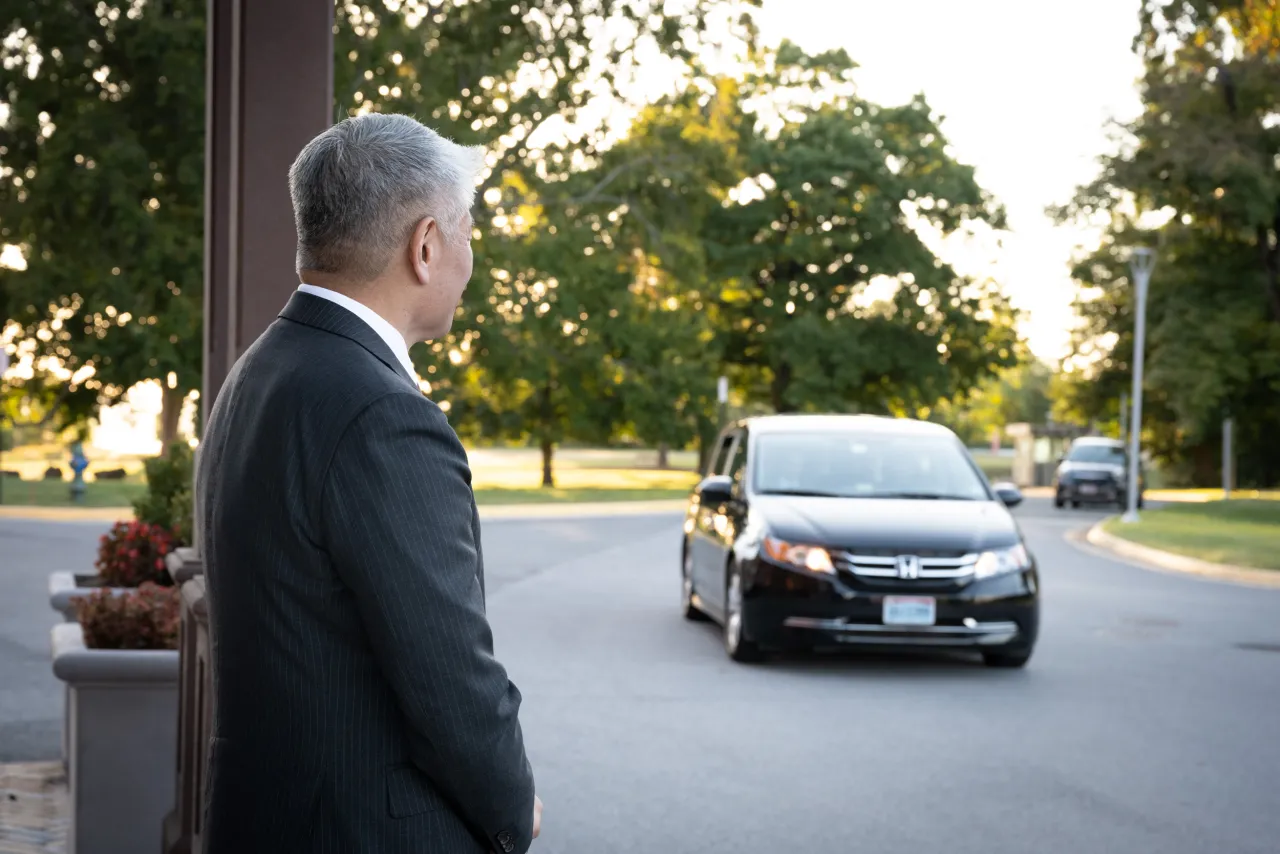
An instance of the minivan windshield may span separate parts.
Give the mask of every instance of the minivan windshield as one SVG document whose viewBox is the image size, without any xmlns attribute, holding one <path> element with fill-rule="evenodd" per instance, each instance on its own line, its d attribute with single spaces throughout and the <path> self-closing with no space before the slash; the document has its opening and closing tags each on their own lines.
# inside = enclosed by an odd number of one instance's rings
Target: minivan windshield
<svg viewBox="0 0 1280 854">
<path fill-rule="evenodd" d="M 960 443 L 947 435 L 896 435 L 877 432 L 772 432 L 758 435 L 755 445 L 753 487 L 757 493 L 861 498 L 991 500 L 987 488 Z"/>
<path fill-rule="evenodd" d="M 1073 445 L 1066 456 L 1066 460 L 1072 462 L 1102 464 L 1110 464 L 1122 466 L 1125 464 L 1126 456 L 1124 449 L 1117 445 L 1086 443 Z"/>
</svg>

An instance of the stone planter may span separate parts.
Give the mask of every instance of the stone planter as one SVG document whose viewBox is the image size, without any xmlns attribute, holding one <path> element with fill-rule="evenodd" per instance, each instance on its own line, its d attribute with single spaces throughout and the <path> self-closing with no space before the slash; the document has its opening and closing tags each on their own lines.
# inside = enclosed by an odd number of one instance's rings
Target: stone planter
<svg viewBox="0 0 1280 854">
<path fill-rule="evenodd" d="M 100 576 L 95 573 L 80 574 L 63 571 L 50 573 L 49 584 L 50 603 L 54 611 L 62 615 L 63 620 L 69 623 L 75 623 L 79 621 L 72 599 L 76 597 L 86 597 L 99 590 L 110 589 L 116 596 L 128 592 L 130 588 L 104 588 Z M 70 706 L 69 687 L 64 690 L 64 720 L 62 745 L 63 751 L 62 756 L 64 764 L 69 761 L 69 733 L 67 727 Z"/>
<path fill-rule="evenodd" d="M 203 562 L 193 547 L 177 547 L 165 557 L 166 570 L 176 586 L 181 587 L 195 576 L 203 573 Z"/>
<path fill-rule="evenodd" d="M 87 597 L 100 589 L 108 589 L 117 595 L 127 592 L 130 588 L 104 588 L 100 577 L 95 573 L 80 574 L 62 571 L 50 573 L 49 584 L 50 602 L 53 610 L 61 614 L 65 622 L 77 622 L 77 616 L 71 600 L 76 597 Z"/>
<path fill-rule="evenodd" d="M 144 854 L 159 848 L 161 823 L 174 804 L 174 772 L 177 740 L 179 652 L 86 649 L 81 628 L 78 623 L 66 623 L 53 627 L 53 672 L 68 688 L 67 720 L 70 811 L 71 822 L 66 854 Z"/>
</svg>

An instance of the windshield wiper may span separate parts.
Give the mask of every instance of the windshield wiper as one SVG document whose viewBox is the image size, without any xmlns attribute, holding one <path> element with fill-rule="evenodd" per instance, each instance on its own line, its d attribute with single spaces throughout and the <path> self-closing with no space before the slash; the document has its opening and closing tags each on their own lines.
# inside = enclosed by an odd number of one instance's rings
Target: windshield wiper
<svg viewBox="0 0 1280 854">
<path fill-rule="evenodd" d="M 968 501 L 977 500 L 970 496 L 915 492 L 898 491 L 900 492 L 882 492 L 869 494 L 862 497 L 913 500 L 959 500 Z"/>
<path fill-rule="evenodd" d="M 851 496 L 844 494 L 821 491 L 797 489 L 771 489 L 769 490 L 762 490 L 760 494 L 771 495 L 787 496 L 820 497 L 847 498 Z"/>
</svg>

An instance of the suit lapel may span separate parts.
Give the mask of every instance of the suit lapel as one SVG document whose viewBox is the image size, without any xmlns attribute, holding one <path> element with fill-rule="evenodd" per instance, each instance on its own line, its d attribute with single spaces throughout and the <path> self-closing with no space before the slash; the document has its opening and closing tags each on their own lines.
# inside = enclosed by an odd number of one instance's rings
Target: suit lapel
<svg viewBox="0 0 1280 854">
<path fill-rule="evenodd" d="M 324 298 L 296 290 L 278 317 L 347 338 L 359 344 L 416 389 L 418 388 L 417 381 L 408 375 L 403 365 L 386 343 L 364 320 L 341 306 Z"/>
</svg>

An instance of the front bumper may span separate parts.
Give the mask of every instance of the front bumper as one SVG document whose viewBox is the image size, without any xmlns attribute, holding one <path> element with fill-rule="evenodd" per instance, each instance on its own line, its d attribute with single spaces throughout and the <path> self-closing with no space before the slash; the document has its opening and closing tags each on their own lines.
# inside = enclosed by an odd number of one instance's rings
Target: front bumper
<svg viewBox="0 0 1280 854">
<path fill-rule="evenodd" d="M 1113 503 L 1119 500 L 1124 494 L 1123 486 L 1114 481 L 1068 481 L 1060 483 L 1057 489 L 1058 497 L 1063 501 L 1077 501 L 1083 503 Z"/>
<path fill-rule="evenodd" d="M 1036 568 L 976 581 L 941 584 L 904 581 L 864 583 L 843 573 L 836 577 L 792 569 L 758 558 L 742 564 L 744 587 L 743 611 L 747 635 L 764 646 L 799 647 L 855 645 L 866 648 L 1031 649 L 1038 636 L 1039 610 L 1039 581 Z M 935 600 L 936 618 L 933 626 L 884 625 L 883 619 L 885 596 L 929 596 Z"/>
<path fill-rule="evenodd" d="M 1008 645 L 1018 639 L 1022 627 L 1015 621 L 979 622 L 971 618 L 968 624 L 957 626 L 942 625 L 910 627 L 881 625 L 859 622 L 850 618 L 823 619 L 806 617 L 788 617 L 782 621 L 785 629 L 800 629 L 823 634 L 842 643 L 855 643 L 874 646 L 896 645 L 901 646 L 932 646 L 955 647 L 994 646 Z"/>
</svg>

